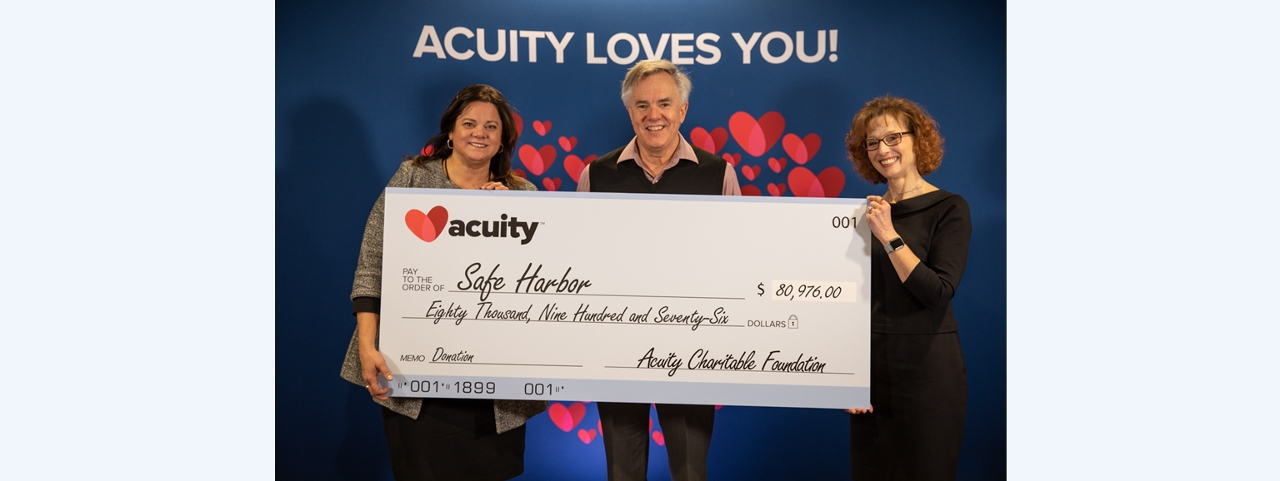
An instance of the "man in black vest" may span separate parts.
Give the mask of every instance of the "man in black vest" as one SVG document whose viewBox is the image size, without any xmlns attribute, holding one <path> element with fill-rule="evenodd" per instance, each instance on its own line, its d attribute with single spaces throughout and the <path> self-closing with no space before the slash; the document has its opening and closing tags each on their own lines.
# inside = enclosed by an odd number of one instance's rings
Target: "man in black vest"
<svg viewBox="0 0 1280 481">
<path fill-rule="evenodd" d="M 579 178 L 578 192 L 602 192 L 726 195 L 741 195 L 735 171 L 725 160 L 689 144 L 678 131 L 687 113 L 691 82 L 686 74 L 668 60 L 661 59 L 640 61 L 628 71 L 622 86 L 622 99 L 629 114 L 636 135 L 628 144 L 597 159 L 584 168 Z M 649 404 L 598 402 L 609 481 L 645 480 L 648 462 L 649 440 Z M 672 478 L 676 481 L 702 481 L 707 479 L 706 461 L 716 408 L 711 405 L 657 404 L 658 420 L 664 434 Z"/>
</svg>

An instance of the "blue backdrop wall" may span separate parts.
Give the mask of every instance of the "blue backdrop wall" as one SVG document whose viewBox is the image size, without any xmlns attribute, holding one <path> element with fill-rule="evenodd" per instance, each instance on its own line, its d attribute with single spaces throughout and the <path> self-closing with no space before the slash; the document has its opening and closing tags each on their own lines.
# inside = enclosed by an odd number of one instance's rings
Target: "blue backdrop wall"
<svg viewBox="0 0 1280 481">
<path fill-rule="evenodd" d="M 378 410 L 364 390 L 338 379 L 338 368 L 354 324 L 348 297 L 362 230 L 371 205 L 404 156 L 414 154 L 438 130 L 439 116 L 458 89 L 473 83 L 487 83 L 500 89 L 521 115 L 520 151 L 512 164 L 543 190 L 574 190 L 582 164 L 627 142 L 633 135 L 619 96 L 619 84 L 629 64 L 651 56 L 676 60 L 690 73 L 694 86 L 682 134 L 692 142 L 731 160 L 747 195 L 815 195 L 858 197 L 884 192 L 857 177 L 846 158 L 842 140 L 857 109 L 873 97 L 890 93 L 922 103 L 938 121 L 947 144 L 943 165 L 928 180 L 969 200 L 974 224 L 968 268 L 954 302 L 968 368 L 970 393 L 959 479 L 1002 479 L 1005 474 L 1006 196 L 1005 3 L 983 2 L 678 1 L 620 2 L 566 1 L 514 2 L 486 1 L 277 2 L 276 199 L 276 458 L 278 479 L 392 479 Z M 718 413 L 709 462 L 713 479 L 848 479 L 848 415 L 841 411 L 724 406 Z M 544 413 L 529 423 L 525 479 L 605 479 L 601 439 L 588 436 L 598 417 L 589 402 L 582 417 L 554 422 Z M 654 436 L 650 479 L 668 479 L 665 454 Z M 763 147 L 749 149 L 740 132 L 757 124 L 770 132 Z"/>
</svg>

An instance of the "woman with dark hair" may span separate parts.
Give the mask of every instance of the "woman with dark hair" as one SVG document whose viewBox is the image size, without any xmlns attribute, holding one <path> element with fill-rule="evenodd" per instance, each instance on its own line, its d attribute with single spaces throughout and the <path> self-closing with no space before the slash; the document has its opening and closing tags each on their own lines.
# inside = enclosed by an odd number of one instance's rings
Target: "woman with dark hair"
<svg viewBox="0 0 1280 481">
<path fill-rule="evenodd" d="M 384 196 L 380 194 L 367 221 L 351 293 L 357 325 L 342 368 L 342 377 L 367 389 L 374 401 L 383 406 L 382 415 L 395 478 L 399 480 L 450 480 L 454 479 L 505 480 L 522 474 L 526 420 L 546 409 L 546 402 L 426 398 L 392 398 L 387 395 L 389 388 L 379 385 L 379 376 L 389 381 L 393 378 L 377 346 L 382 272 Z M 423 149 L 423 154 L 404 161 L 388 183 L 388 187 L 500 190 L 537 190 L 530 182 L 510 172 L 510 158 L 518 137 L 511 109 L 497 89 L 479 84 L 463 88 L 454 98 L 441 118 L 440 131 Z"/>
<path fill-rule="evenodd" d="M 951 480 L 955 477 L 963 431 L 967 394 L 967 379 L 956 320 L 951 303 L 966 264 L 971 226 L 968 204 L 960 196 L 940 189 L 922 178 L 939 168 L 944 145 L 936 123 L 919 105 L 902 98 L 887 96 L 871 100 L 855 116 L 845 142 L 857 173 L 872 184 L 887 183 L 884 196 L 870 195 L 866 218 L 874 238 L 884 249 L 872 249 L 871 310 L 871 406 L 851 409 L 851 459 L 853 480 Z"/>
</svg>

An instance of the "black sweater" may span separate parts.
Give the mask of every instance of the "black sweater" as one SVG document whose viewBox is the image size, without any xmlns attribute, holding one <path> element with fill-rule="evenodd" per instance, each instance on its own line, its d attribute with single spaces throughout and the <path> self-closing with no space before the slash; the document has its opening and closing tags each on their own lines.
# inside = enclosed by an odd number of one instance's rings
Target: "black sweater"
<svg viewBox="0 0 1280 481">
<path fill-rule="evenodd" d="M 910 274 L 905 282 L 901 282 L 878 238 L 872 250 L 871 327 L 872 332 L 896 334 L 925 334 L 954 332 L 958 329 L 951 302 L 959 285 L 967 259 L 971 229 L 968 203 L 958 195 L 939 190 L 898 202 L 891 207 L 894 228 L 908 247 L 921 261 Z"/>
</svg>

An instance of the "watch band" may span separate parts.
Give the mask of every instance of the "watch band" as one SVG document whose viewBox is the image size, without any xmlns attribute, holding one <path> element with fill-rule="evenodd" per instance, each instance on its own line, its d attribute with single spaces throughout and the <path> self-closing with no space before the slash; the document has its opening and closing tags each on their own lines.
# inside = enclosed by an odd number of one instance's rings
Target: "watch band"
<svg viewBox="0 0 1280 481">
<path fill-rule="evenodd" d="M 895 237 L 887 242 L 884 246 L 886 253 L 891 253 L 895 251 L 899 250 L 905 247 L 905 242 L 899 237 Z"/>
</svg>

